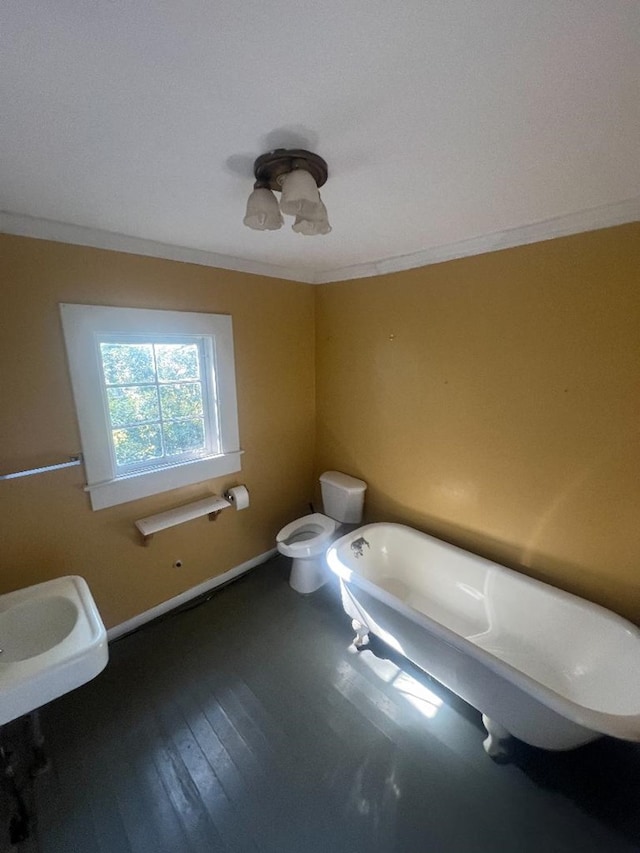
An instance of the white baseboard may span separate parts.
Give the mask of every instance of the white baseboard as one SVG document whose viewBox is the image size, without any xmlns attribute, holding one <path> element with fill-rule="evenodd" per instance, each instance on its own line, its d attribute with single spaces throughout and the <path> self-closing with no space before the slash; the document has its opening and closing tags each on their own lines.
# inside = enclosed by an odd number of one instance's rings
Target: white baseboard
<svg viewBox="0 0 640 853">
<path fill-rule="evenodd" d="M 110 642 L 138 628 L 144 624 L 172 610 L 201 595 L 238 577 L 265 562 L 277 553 L 278 549 L 274 548 L 249 560 L 182 593 L 120 624 L 109 629 L 107 633 L 108 641 Z"/>
</svg>

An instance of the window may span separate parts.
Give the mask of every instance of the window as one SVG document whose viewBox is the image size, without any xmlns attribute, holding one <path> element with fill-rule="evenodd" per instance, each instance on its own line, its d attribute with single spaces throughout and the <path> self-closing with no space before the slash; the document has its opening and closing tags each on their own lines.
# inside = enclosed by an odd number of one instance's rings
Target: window
<svg viewBox="0 0 640 853">
<path fill-rule="evenodd" d="M 152 469 L 163 462 L 172 463 L 219 453 L 216 424 L 211 420 L 216 410 L 207 402 L 212 381 L 207 381 L 205 347 L 209 342 L 201 338 L 186 338 L 172 341 L 111 335 L 99 337 L 102 379 L 104 383 L 111 430 L 110 436 L 116 471 L 120 473 Z"/>
<path fill-rule="evenodd" d="M 231 317 L 224 315 L 62 304 L 61 313 L 92 506 L 98 509 L 241 470 L 240 462 Z"/>
</svg>

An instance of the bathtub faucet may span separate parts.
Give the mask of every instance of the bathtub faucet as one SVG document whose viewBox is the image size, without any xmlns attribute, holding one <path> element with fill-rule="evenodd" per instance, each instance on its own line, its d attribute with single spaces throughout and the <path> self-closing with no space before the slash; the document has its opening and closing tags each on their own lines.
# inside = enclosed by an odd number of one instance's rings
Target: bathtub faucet
<svg viewBox="0 0 640 853">
<path fill-rule="evenodd" d="M 364 537 L 360 537 L 353 541 L 350 546 L 353 553 L 356 558 L 363 557 L 363 551 L 365 544 L 369 549 L 370 547 L 368 542 Z"/>
</svg>

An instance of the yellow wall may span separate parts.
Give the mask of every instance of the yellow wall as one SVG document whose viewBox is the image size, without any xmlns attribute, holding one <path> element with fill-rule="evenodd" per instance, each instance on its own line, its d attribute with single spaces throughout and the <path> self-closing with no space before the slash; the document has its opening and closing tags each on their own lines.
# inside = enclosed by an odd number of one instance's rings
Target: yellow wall
<svg viewBox="0 0 640 853">
<path fill-rule="evenodd" d="M 0 235 L 1 374 L 0 385 L 0 473 L 59 462 L 80 448 L 58 308 L 64 302 L 226 313 L 233 316 L 241 445 L 245 450 L 240 473 L 93 513 L 83 489 L 83 470 L 76 468 L 0 483 L 0 592 L 68 573 L 79 573 L 87 579 L 107 626 L 112 626 L 272 548 L 279 527 L 305 512 L 312 490 L 314 435 L 314 292 L 311 286 L 173 262 L 22 238 Z M 204 517 L 158 534 L 147 548 L 139 546 L 133 520 L 219 491 L 237 482 L 247 483 L 253 503 L 247 511 L 225 510 L 213 524 Z M 171 567 L 176 557 L 184 560 L 182 570 Z"/>
<path fill-rule="evenodd" d="M 115 625 L 273 547 L 275 535 L 281 525 L 306 512 L 318 472 L 334 467 L 367 480 L 367 517 L 403 521 L 609 606 L 640 623 L 640 226 L 635 224 L 460 260 L 393 275 L 317 287 L 161 260 L 0 235 L 1 302 L 0 469 L 2 473 L 60 461 L 80 447 L 58 311 L 59 301 L 230 313 L 234 324 L 243 469 L 242 473 L 96 512 L 91 511 L 80 467 L 0 484 L 0 592 L 69 572 L 87 577 L 107 625 Z M 133 520 L 221 490 L 234 482 L 247 482 L 253 505 L 245 512 L 224 511 L 215 523 L 200 519 L 158 534 L 147 549 L 139 546 Z M 171 568 L 176 557 L 185 562 L 181 571 Z"/>
<path fill-rule="evenodd" d="M 367 517 L 405 522 L 608 606 L 640 623 L 640 225 L 632 224 L 375 278 L 321 286 L 316 299 L 317 472 L 334 467 L 367 480 Z"/>
</svg>

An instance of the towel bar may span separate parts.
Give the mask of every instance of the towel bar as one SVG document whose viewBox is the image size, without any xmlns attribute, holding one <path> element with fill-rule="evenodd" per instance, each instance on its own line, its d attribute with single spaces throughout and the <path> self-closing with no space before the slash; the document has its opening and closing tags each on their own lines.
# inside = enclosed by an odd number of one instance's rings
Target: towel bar
<svg viewBox="0 0 640 853">
<path fill-rule="evenodd" d="M 81 452 L 69 457 L 69 461 L 42 467 L 20 471 L 4 475 L 0 475 L 0 480 L 7 480 L 34 475 L 56 470 L 77 466 L 83 464 L 83 458 Z"/>
</svg>

